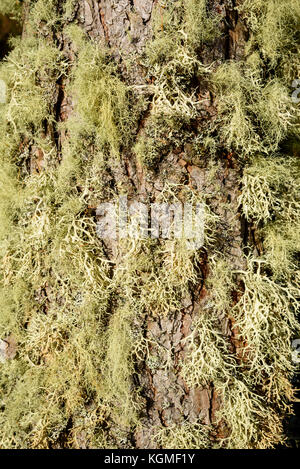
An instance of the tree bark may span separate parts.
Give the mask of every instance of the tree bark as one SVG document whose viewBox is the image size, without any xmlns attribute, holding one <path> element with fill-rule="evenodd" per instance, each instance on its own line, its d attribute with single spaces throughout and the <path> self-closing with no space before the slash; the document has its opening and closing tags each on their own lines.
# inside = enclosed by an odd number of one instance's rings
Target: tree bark
<svg viewBox="0 0 300 469">
<path fill-rule="evenodd" d="M 205 281 L 209 271 L 209 259 L 204 251 L 200 266 L 199 283 L 194 291 L 190 291 L 190 297 L 183 299 L 182 310 L 162 318 L 152 317 L 150 310 L 138 325 L 142 328 L 144 336 L 156 342 L 150 352 L 159 358 L 159 362 L 163 364 L 171 362 L 167 369 L 150 369 L 146 363 L 139 364 L 135 385 L 141 387 L 141 395 L 145 398 L 141 421 L 143 425 L 142 430 L 137 429 L 129 438 L 135 448 L 153 448 L 153 428 L 168 427 L 186 422 L 193 423 L 200 420 L 207 425 L 215 424 L 216 418 L 215 414 L 221 404 L 213 385 L 206 388 L 189 389 L 180 374 L 181 360 L 184 356 L 186 347 L 182 345 L 191 332 L 193 319 L 209 301 L 211 292 L 205 287 Z M 90 39 L 95 39 L 100 47 L 104 45 L 109 47 L 122 68 L 122 60 L 130 54 L 141 54 L 152 35 L 151 23 L 153 10 L 156 2 L 154 0 L 136 1 L 106 1 L 89 1 L 79 2 L 77 17 Z M 205 193 L 213 190 L 208 181 L 208 161 L 204 161 L 200 167 L 190 162 L 188 145 L 168 151 L 161 163 L 155 169 L 155 173 L 139 168 L 131 149 L 123 153 L 114 179 L 119 182 L 121 177 L 129 194 L 134 193 L 137 201 L 149 200 L 159 193 L 158 187 L 162 187 L 162 176 L 169 181 L 188 183 L 197 190 Z M 224 154 L 221 161 L 221 166 L 215 184 L 220 184 L 220 191 L 218 197 L 212 200 L 212 205 L 220 218 L 220 225 L 225 233 L 219 249 L 226 253 L 226 258 L 232 269 L 241 270 L 245 269 L 245 262 L 242 255 L 247 229 L 239 212 L 238 201 L 241 170 L 238 162 Z M 212 1 L 208 7 L 213 11 L 217 11 L 219 15 L 219 27 L 223 34 L 213 45 L 206 46 L 202 52 L 203 62 L 208 63 L 215 61 L 222 62 L 228 59 L 240 60 L 244 57 L 243 46 L 247 30 L 235 10 L 235 2 L 228 1 L 224 6 L 218 1 Z M 213 119 L 217 113 L 216 102 L 205 84 L 200 84 L 202 96 L 207 96 L 206 106 L 207 119 Z M 234 347 L 238 347 L 237 333 L 230 318 L 226 317 L 220 320 L 223 331 L 230 339 Z M 123 69 L 124 79 L 132 83 L 147 84 L 140 66 L 133 69 L 134 75 L 128 77 Z M 222 202 L 230 200 L 230 211 L 220 209 Z M 137 136 L 146 125 L 147 113 L 137 131 Z M 201 119 L 197 124 L 201 129 Z"/>
<path fill-rule="evenodd" d="M 245 272 L 247 268 L 246 256 L 251 249 L 260 252 L 260 242 L 256 237 L 256 228 L 247 221 L 241 209 L 240 199 L 244 165 L 236 151 L 230 152 L 225 145 L 217 144 L 217 167 L 212 178 L 211 164 L 216 157 L 202 151 L 200 159 L 194 157 L 191 141 L 214 125 L 219 116 L 218 99 L 210 82 L 203 77 L 198 77 L 197 90 L 200 106 L 194 119 L 182 129 L 181 141 L 168 143 L 152 168 L 142 164 L 136 154 L 135 145 L 145 134 L 154 104 L 154 95 L 149 93 L 147 106 L 143 108 L 131 132 L 133 137 L 128 145 L 120 143 L 120 156 L 101 175 L 115 196 L 125 194 L 136 202 L 158 202 L 166 183 L 185 186 L 195 193 L 208 195 L 210 210 L 218 219 L 214 234 L 214 248 L 228 267 L 232 281 L 229 287 L 230 305 L 213 313 L 218 328 L 238 366 L 243 366 L 245 341 L 241 336 L 232 311 L 241 299 L 244 289 L 242 278 L 237 272 Z M 108 447 L 129 448 L 156 448 L 165 444 L 156 437 L 157 429 L 170 429 L 200 424 L 211 430 L 209 437 L 211 446 L 231 435 L 226 422 L 217 416 L 224 403 L 222 397 L 212 381 L 200 386 L 189 386 L 182 371 L 182 363 L 189 358 L 189 338 L 195 329 L 195 322 L 203 311 L 209 311 L 215 300 L 215 289 L 211 282 L 213 268 L 216 256 L 210 248 L 204 244 L 195 263 L 196 280 L 186 295 L 181 298 L 181 307 L 163 314 L 156 314 L 156 307 L 146 309 L 137 317 L 130 319 L 132 331 L 140 331 L 148 348 L 135 362 L 130 381 L 132 395 L 138 394 L 138 424 L 123 425 L 108 413 L 106 423 L 101 422 L 100 429 L 104 432 Z M 53 85 L 52 118 L 45 124 L 42 139 L 50 140 L 54 147 L 56 164 L 61 164 L 71 138 L 66 126 L 76 111 L 76 98 L 69 92 L 77 56 L 80 51 L 67 32 L 67 27 L 75 24 L 80 26 L 88 43 L 101 50 L 108 50 L 122 83 L 132 90 L 136 102 L 143 96 L 143 90 L 154 83 L 144 64 L 145 50 L 153 39 L 155 14 L 161 10 L 161 30 L 165 28 L 166 8 L 157 0 L 74 0 L 68 14 L 54 26 L 42 20 L 35 36 L 62 52 L 67 64 L 65 73 L 58 77 Z M 198 60 L 205 66 L 217 67 L 229 61 L 242 64 L 246 59 L 245 45 L 250 35 L 249 26 L 237 8 L 244 1 L 226 0 L 208 0 L 206 9 L 218 19 L 214 26 L 221 32 L 212 42 L 204 41 L 197 50 Z M 75 410 L 66 425 L 48 445 L 52 447 L 94 447 L 84 426 L 74 438 Z M 29 174 L 41 174 L 45 165 L 45 154 L 36 142 L 25 139 L 20 144 L 23 153 L 27 152 L 27 170 Z M 102 247 L 111 266 L 109 276 L 113 278 L 116 267 L 120 261 L 117 241 L 104 242 Z M 117 304 L 124 294 L 120 291 L 114 293 L 104 320 L 105 327 L 109 330 L 114 316 L 118 322 Z M 23 41 L 33 33 L 28 26 L 33 6 L 26 0 L 24 7 Z M 51 292 L 46 288 L 39 292 L 47 316 L 47 304 L 51 302 Z M 97 197 L 94 205 L 88 206 L 85 212 L 93 221 L 97 221 Z M 62 18 L 64 1 L 53 2 L 57 18 Z M 91 397 L 85 412 L 92 416 L 95 403 Z M 117 356 L 119 344 L 115 344 Z"/>
</svg>

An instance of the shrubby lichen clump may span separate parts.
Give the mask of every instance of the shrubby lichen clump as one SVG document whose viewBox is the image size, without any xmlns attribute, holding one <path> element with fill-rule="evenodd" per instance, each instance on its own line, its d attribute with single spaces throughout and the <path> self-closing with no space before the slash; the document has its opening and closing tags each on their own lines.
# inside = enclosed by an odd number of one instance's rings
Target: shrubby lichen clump
<svg viewBox="0 0 300 469">
<path fill-rule="evenodd" d="M 298 250 L 299 229 L 297 221 L 299 217 L 299 167 L 295 158 L 288 154 L 281 153 L 282 142 L 298 137 L 299 110 L 292 104 L 288 80 L 298 69 L 296 54 L 291 54 L 297 40 L 296 25 L 299 20 L 299 9 L 295 2 L 290 2 L 289 9 L 271 1 L 252 5 L 245 2 L 240 11 L 251 30 L 250 39 L 246 45 L 247 58 L 243 63 L 227 62 L 214 69 L 209 77 L 216 96 L 219 114 L 210 134 L 218 133 L 221 143 L 228 151 L 235 152 L 244 166 L 240 203 L 241 211 L 249 223 L 253 223 L 257 231 L 262 248 L 261 252 L 255 251 L 247 257 L 248 270 L 239 272 L 232 271 L 224 264 L 221 253 L 215 252 L 211 259 L 211 271 L 208 281 L 212 288 L 213 308 L 204 312 L 195 320 L 192 333 L 188 340 L 191 350 L 184 362 L 182 372 L 186 382 L 193 387 L 213 385 L 223 401 L 215 424 L 225 425 L 224 437 L 219 440 L 219 445 L 235 448 L 266 448 L 278 444 L 283 438 L 282 419 L 291 409 L 292 387 L 290 381 L 295 366 L 291 362 L 290 340 L 299 328 L 296 318 L 297 305 L 296 300 L 298 294 L 296 254 Z M 240 345 L 235 351 L 221 328 L 220 319 L 227 313 L 234 325 Z M 240 298 L 233 308 L 231 295 L 235 281 L 241 282 Z M 274 36 L 276 41 L 274 46 L 271 28 L 281 31 Z M 282 34 L 286 31 L 284 42 L 277 37 Z M 267 12 L 266 22 L 262 20 L 266 8 Z"/>
<path fill-rule="evenodd" d="M 298 274 L 296 255 L 299 248 L 299 168 L 295 156 L 283 152 L 286 141 L 299 138 L 299 108 L 290 101 L 289 81 L 297 72 L 299 5 L 296 0 L 243 2 L 238 11 L 250 29 L 245 61 L 206 65 L 201 62 L 201 47 L 212 45 L 218 34 L 218 14 L 210 12 L 204 0 L 182 0 L 163 7 L 158 4 L 153 37 L 141 58 L 148 80 L 144 95 L 124 82 L 110 52 L 87 39 L 78 26 L 65 27 L 63 33 L 72 45 L 73 61 L 50 40 L 70 16 L 72 2 L 66 1 L 61 11 L 56 1 L 46 2 L 39 0 L 31 4 L 26 39 L 14 40 L 14 49 L 0 65 L 0 76 L 8 85 L 7 103 L 0 106 L 0 249 L 2 261 L 0 271 L 0 338 L 14 337 L 17 344 L 17 357 L 1 364 L 0 447 L 7 448 L 96 447 L 101 448 L 129 446 L 128 434 L 140 426 L 140 415 L 145 403 L 133 381 L 140 361 L 149 360 L 149 340 L 141 335 L 140 326 L 146 315 L 158 318 L 173 314 L 182 308 L 182 300 L 199 282 L 199 263 L 204 251 L 187 248 L 186 240 L 168 241 L 133 239 L 120 241 L 114 260 L 109 259 L 105 247 L 96 234 L 95 205 L 116 195 L 116 186 L 108 184 L 103 175 L 111 172 L 118 163 L 124 150 L 132 151 L 145 171 L 154 171 L 165 153 L 188 140 L 196 151 L 199 146 L 199 132 L 194 130 L 201 121 L 201 100 L 198 95 L 200 81 L 204 81 L 213 95 L 218 109 L 218 118 L 201 130 L 202 147 L 215 165 L 220 150 L 234 153 L 242 169 L 240 204 L 241 215 L 255 230 L 258 248 L 248 245 L 245 270 L 234 271 L 216 243 L 218 218 L 210 205 L 210 197 L 187 185 L 166 185 L 161 195 L 164 202 L 179 201 L 183 193 L 191 201 L 204 203 L 207 223 L 204 248 L 207 254 L 209 270 L 204 284 L 211 292 L 209 304 L 194 317 L 191 334 L 183 341 L 189 350 L 181 364 L 181 375 L 189 388 L 213 386 L 222 404 L 211 427 L 198 420 L 154 429 L 153 442 L 162 448 L 269 448 L 283 441 L 283 419 L 290 412 L 293 393 L 290 341 L 298 327 L 296 319 Z M 58 125 L 55 107 L 60 85 L 73 100 L 69 117 Z M 137 135 L 136 130 L 142 111 L 151 103 L 144 131 Z M 2 1 L 0 12 L 15 14 L 17 2 Z M 231 322 L 236 340 L 232 341 L 221 326 L 225 317 Z M 43 24 L 43 34 L 33 34 Z M 58 139 L 57 134 L 65 136 L 64 145 Z"/>
</svg>

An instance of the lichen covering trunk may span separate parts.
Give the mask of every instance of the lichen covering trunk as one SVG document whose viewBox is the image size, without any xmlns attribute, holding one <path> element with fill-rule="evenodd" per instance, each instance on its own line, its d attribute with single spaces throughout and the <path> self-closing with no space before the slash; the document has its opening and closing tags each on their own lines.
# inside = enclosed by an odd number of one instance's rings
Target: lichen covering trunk
<svg viewBox="0 0 300 469">
<path fill-rule="evenodd" d="M 10 52 L 0 64 L 0 78 L 7 88 L 5 101 L 0 106 L 0 448 L 269 448 L 285 442 L 285 421 L 292 409 L 294 364 L 291 358 L 291 342 L 299 332 L 297 319 L 299 231 L 299 104 L 292 101 L 292 81 L 299 77 L 299 44 L 300 4 L 298 0 L 91 0 L 0 0 L 0 13 L 23 23 L 22 36 L 11 39 Z M 179 239 L 130 238 L 106 240 L 97 237 L 97 206 L 122 196 L 141 203 L 201 203 L 205 212 L 204 244 L 194 247 Z"/>
</svg>

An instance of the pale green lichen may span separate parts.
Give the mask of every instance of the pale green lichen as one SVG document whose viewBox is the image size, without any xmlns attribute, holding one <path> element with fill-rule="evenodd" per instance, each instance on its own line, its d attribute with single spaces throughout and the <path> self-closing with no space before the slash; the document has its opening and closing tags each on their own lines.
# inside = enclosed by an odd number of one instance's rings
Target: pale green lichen
<svg viewBox="0 0 300 469">
<path fill-rule="evenodd" d="M 1 0 L 0 7 L 0 14 L 4 15 L 8 15 L 13 19 L 20 20 L 21 18 L 22 4 L 20 0 Z"/>
<path fill-rule="evenodd" d="M 244 173 L 242 180 L 243 188 L 242 193 L 239 199 L 243 213 L 248 220 L 254 220 L 258 223 L 271 221 L 276 215 L 276 219 L 289 219 L 290 223 L 296 223 L 298 213 L 300 209 L 298 192 L 299 184 L 299 170 L 297 161 L 293 158 L 273 155 L 267 158 L 258 158 L 253 160 L 252 164 L 246 167 Z"/>
<path fill-rule="evenodd" d="M 76 135 L 77 142 L 81 136 L 82 141 L 87 135 L 91 140 L 93 136 L 96 145 L 105 150 L 114 157 L 118 157 L 121 145 L 125 146 L 129 144 L 139 112 L 138 105 L 134 104 L 133 97 L 130 93 L 129 89 L 122 81 L 118 75 L 117 67 L 106 52 L 101 50 L 97 45 L 85 40 L 84 35 L 78 27 L 73 26 L 68 28 L 67 33 L 73 41 L 78 53 L 77 61 L 72 73 L 72 83 L 69 89 L 75 100 L 75 111 L 68 125 L 72 137 Z"/>
<path fill-rule="evenodd" d="M 210 429 L 206 426 L 200 423 L 190 423 L 186 422 L 180 425 L 173 425 L 165 428 L 161 428 L 157 430 L 152 440 L 161 448 L 166 449 L 174 449 L 178 450 L 187 448 L 192 449 L 206 449 L 210 448 L 212 444 L 209 433 Z"/>
<path fill-rule="evenodd" d="M 159 201 L 169 203 L 185 200 L 204 203 L 206 226 L 203 249 L 207 251 L 209 271 L 205 284 L 210 292 L 206 307 L 195 316 L 191 333 L 182 344 L 187 350 L 181 373 L 190 388 L 213 385 L 221 404 L 212 426 L 223 430 L 222 434 L 197 421 L 156 429 L 154 440 L 158 446 L 171 449 L 212 447 L 243 448 L 269 448 L 283 441 L 282 420 L 288 414 L 293 393 L 290 377 L 294 369 L 290 359 L 290 341 L 298 326 L 296 319 L 298 227 L 298 170 L 295 161 L 286 155 L 276 156 L 284 139 L 297 135 L 297 108 L 292 105 L 284 76 L 290 76 L 296 68 L 295 53 L 299 7 L 295 0 L 289 0 L 287 8 L 275 1 L 244 2 L 243 13 L 252 31 L 246 63 L 225 63 L 215 69 L 202 66 L 198 53 L 203 44 L 214 40 L 217 20 L 203 0 L 191 0 L 158 6 L 154 41 L 148 45 L 143 61 L 150 80 L 146 96 L 134 106 L 136 87 L 126 87 L 110 54 L 87 39 L 77 26 L 63 31 L 75 47 L 73 64 L 47 40 L 63 23 L 56 1 L 37 0 L 30 7 L 28 37 L 17 44 L 0 68 L 0 77 L 8 84 L 7 104 L 1 105 L 0 128 L 0 249 L 2 261 L 0 271 L 0 337 L 13 336 L 17 343 L 17 356 L 1 365 L 0 446 L 4 448 L 112 447 L 131 446 L 127 435 L 139 426 L 140 409 L 145 405 L 133 380 L 139 361 L 145 360 L 150 369 L 169 368 L 173 362 L 161 363 L 150 351 L 155 339 L 142 337 L 140 326 L 145 317 L 171 317 L 182 309 L 182 301 L 203 280 L 199 268 L 203 251 L 183 240 L 129 239 L 120 241 L 114 261 L 108 261 L 102 242 L 97 237 L 93 207 L 114 193 L 103 177 L 108 166 L 112 167 L 123 149 L 133 146 L 140 112 L 153 99 L 145 131 L 138 137 L 135 150 L 141 163 L 153 168 L 164 153 L 194 135 L 186 136 L 188 125 L 199 116 L 198 79 L 211 80 L 216 93 L 222 127 L 216 125 L 193 140 L 194 148 L 217 159 L 220 146 L 234 151 L 247 163 L 242 180 L 240 207 L 245 219 L 256 226 L 262 252 L 248 257 L 245 271 L 232 272 L 225 256 L 216 252 L 217 218 L 209 206 L 209 199 L 188 186 L 165 184 Z M 68 140 L 60 154 L 50 136 L 57 131 L 53 110 L 57 99 L 56 83 L 61 83 L 68 74 L 67 93 L 72 95 L 74 108 L 68 121 L 59 126 Z M 10 13 L 15 2 L 1 1 L 1 13 Z M 71 16 L 73 1 L 67 0 L 63 9 L 64 18 Z M 226 316 L 231 322 L 231 336 L 224 330 L 223 323 Z M 45 39 L 31 37 L 35 27 Z M 40 153 L 43 161 L 30 167 Z M 265 68 L 274 70 L 272 77 L 265 73 Z M 213 183 L 215 171 L 209 175 Z"/>
<path fill-rule="evenodd" d="M 297 55 L 297 44 L 299 41 L 299 29 L 300 13 L 299 2 L 296 0 L 289 0 L 284 3 L 277 0 L 270 0 L 266 2 L 262 0 L 247 0 L 237 7 L 247 22 L 253 33 L 249 43 L 249 48 L 259 47 L 265 59 L 269 61 L 270 67 L 275 67 L 279 64 L 290 61 L 290 69 L 294 66 Z"/>
<path fill-rule="evenodd" d="M 250 67 L 233 62 L 224 64 L 218 68 L 213 77 L 214 82 L 218 96 L 221 127 L 220 132 L 226 146 L 235 150 L 239 156 L 247 156 L 259 153 L 267 154 L 278 150 L 280 142 L 292 132 L 296 116 L 289 90 L 283 84 L 280 80 L 276 78 L 265 83 L 260 75 L 261 69 L 254 70 Z"/>
<path fill-rule="evenodd" d="M 178 2 L 174 5 L 157 5 L 154 27 L 154 40 L 147 45 L 143 64 L 147 69 L 149 80 L 153 83 L 145 88 L 151 96 L 151 113 L 147 121 L 146 126 L 135 147 L 135 151 L 140 162 L 149 168 L 155 167 L 166 150 L 181 143 L 187 125 L 198 116 L 201 103 L 198 96 L 198 83 L 201 78 L 209 76 L 210 68 L 203 65 L 199 59 L 197 52 L 198 47 L 206 40 L 210 39 L 216 35 L 216 20 L 214 16 L 207 13 L 205 0 L 190 0 L 186 2 Z"/>
</svg>

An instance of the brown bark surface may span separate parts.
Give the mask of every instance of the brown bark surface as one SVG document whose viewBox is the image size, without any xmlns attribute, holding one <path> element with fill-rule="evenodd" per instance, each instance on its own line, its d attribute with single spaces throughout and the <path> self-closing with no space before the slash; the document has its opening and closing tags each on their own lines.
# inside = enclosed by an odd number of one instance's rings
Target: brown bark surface
<svg viewBox="0 0 300 469">
<path fill-rule="evenodd" d="M 156 345 L 152 347 L 151 353 L 159 358 L 159 362 L 165 364 L 164 369 L 149 368 L 146 363 L 137 371 L 140 377 L 134 385 L 140 387 L 144 402 L 143 429 L 128 437 L 135 448 L 151 448 L 152 429 L 156 426 L 168 426 L 185 421 L 193 423 L 199 420 L 208 425 L 215 422 L 215 412 L 221 404 L 217 395 L 213 388 L 196 389 L 190 390 L 180 375 L 180 360 L 186 352 L 182 342 L 191 332 L 193 318 L 199 310 L 209 303 L 211 292 L 205 289 L 204 281 L 209 272 L 209 260 L 203 251 L 203 257 L 199 270 L 199 286 L 182 302 L 182 309 L 175 316 L 162 318 L 146 317 L 145 322 L 136 324 L 144 330 L 144 336 L 155 341 Z M 123 153 L 113 175 L 114 182 L 122 182 L 137 201 L 154 200 L 158 196 L 163 185 L 163 179 L 172 182 L 188 184 L 200 191 L 208 193 L 219 186 L 218 196 L 212 202 L 213 209 L 220 216 L 222 231 L 219 235 L 221 249 L 226 255 L 229 265 L 238 270 L 244 267 L 242 255 L 247 229 L 239 213 L 238 202 L 240 174 L 239 165 L 235 157 L 224 153 L 221 167 L 212 186 L 208 179 L 208 161 L 203 160 L 200 164 L 194 164 L 189 154 L 189 145 L 175 148 L 164 157 L 157 168 L 155 174 L 138 165 L 133 152 Z M 70 23 L 77 19 L 90 38 L 97 41 L 100 47 L 108 46 L 123 70 L 124 79 L 129 83 L 145 84 L 142 68 L 137 61 L 133 76 L 128 76 L 127 70 L 123 66 L 123 59 L 130 54 L 140 54 L 152 35 L 151 22 L 154 0 L 85 0 L 77 2 Z M 235 9 L 235 1 L 224 1 L 210 1 L 210 7 L 220 15 L 219 26 L 223 33 L 221 38 L 215 41 L 213 46 L 202 48 L 202 63 L 221 62 L 227 59 L 239 60 L 243 55 L 244 38 L 247 32 Z M 195 123 L 199 129 L 217 115 L 216 102 L 204 83 L 200 83 L 201 95 L 205 97 L 201 118 Z M 72 98 L 65 95 L 63 81 L 57 90 L 57 99 L 55 112 L 61 122 L 67 119 L 72 111 Z M 233 346 L 237 347 L 236 332 L 230 319 L 222 317 L 220 321 L 223 331 L 231 337 Z M 68 57 L 72 59 L 72 46 L 63 35 L 56 38 Z M 55 136 L 59 151 L 66 137 L 58 132 Z M 137 133 L 142 132 L 148 117 L 146 113 Z M 223 202 L 230 202 L 230 209 L 222 210 Z M 33 164 L 38 164 L 36 157 Z"/>
<path fill-rule="evenodd" d="M 132 380 L 132 387 L 139 392 L 142 399 L 141 427 L 121 438 L 117 428 L 114 432 L 115 422 L 109 422 L 112 438 L 117 448 L 154 448 L 153 433 L 155 429 L 175 425 L 200 422 L 208 426 L 215 425 L 216 437 L 226 436 L 226 429 L 221 423 L 217 423 L 216 414 L 222 403 L 213 385 L 202 388 L 190 389 L 180 374 L 183 360 L 187 353 L 186 338 L 192 333 L 194 320 L 202 310 L 210 308 L 214 293 L 206 281 L 210 276 L 211 260 L 204 246 L 201 252 L 201 259 L 198 266 L 198 283 L 182 301 L 181 310 L 164 317 L 157 317 L 149 311 L 140 318 L 135 318 L 134 327 L 142 332 L 148 342 L 150 355 L 158 358 L 159 367 L 149 365 L 149 360 L 140 361 Z M 166 181 L 191 187 L 200 193 L 211 194 L 210 201 L 211 209 L 219 218 L 216 236 L 217 250 L 222 253 L 232 271 L 241 271 L 246 268 L 244 255 L 249 241 L 259 249 L 254 230 L 241 214 L 238 200 L 241 190 L 242 166 L 236 154 L 223 151 L 219 156 L 218 169 L 212 181 L 209 155 L 194 159 L 190 144 L 182 144 L 167 150 L 153 171 L 140 164 L 132 147 L 121 151 L 120 158 L 111 165 L 110 174 L 103 174 L 104 181 L 118 194 L 118 186 L 126 190 L 128 197 L 135 201 L 144 203 L 157 201 Z M 149 84 L 140 56 L 153 35 L 153 12 L 158 0 L 76 0 L 72 13 L 65 24 L 79 24 L 91 41 L 95 41 L 98 48 L 108 48 L 119 68 L 122 78 L 126 84 L 143 86 Z M 199 58 L 203 64 L 221 64 L 227 60 L 241 61 L 245 57 L 244 46 L 249 34 L 246 25 L 239 16 L 236 7 L 244 0 L 209 0 L 209 9 L 218 15 L 221 34 L 212 44 L 200 46 Z M 69 134 L 58 125 L 69 119 L 74 109 L 73 97 L 66 92 L 69 80 L 68 73 L 55 84 L 53 92 L 53 107 L 54 123 L 45 127 L 43 137 L 50 137 L 55 144 L 58 162 L 62 159 L 63 147 L 68 144 Z M 208 83 L 204 79 L 198 83 L 198 91 L 201 98 L 201 110 L 192 125 L 195 136 L 218 118 L 218 103 Z M 65 54 L 71 71 L 77 49 L 61 28 L 50 35 L 48 30 L 41 27 L 37 35 L 45 38 Z M 229 315 L 220 313 L 218 319 L 220 331 L 229 339 L 231 350 L 241 361 L 243 344 L 233 318 Z M 21 144 L 30 156 L 30 173 L 40 172 L 43 167 L 44 153 L 26 140 Z M 151 102 L 137 124 L 135 131 L 136 138 L 144 134 L 151 109 Z M 105 244 L 106 255 L 113 264 L 116 260 L 116 241 Z M 238 283 L 231 290 L 232 307 L 239 301 L 243 285 Z M 24 9 L 24 22 L 23 37 L 26 37 L 26 13 L 30 2 L 26 1 Z M 0 18 L 4 25 L 3 36 L 9 32 L 9 21 Z M 87 444 L 83 431 L 82 440 L 77 442 L 83 449 Z M 96 207 L 89 207 L 91 216 L 96 217 Z M 134 67 L 127 67 L 128 57 L 135 63 Z M 47 297 L 46 289 L 43 295 Z"/>
</svg>

